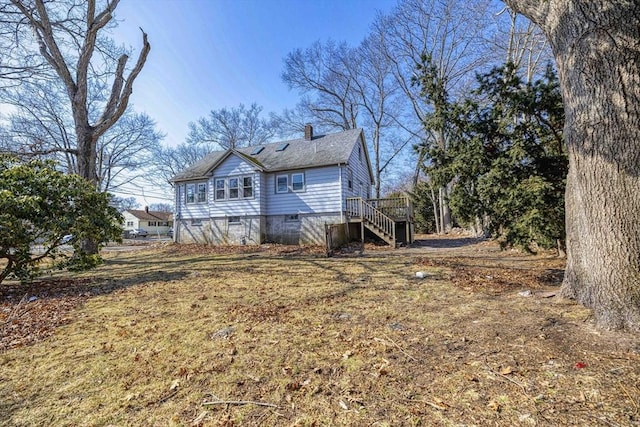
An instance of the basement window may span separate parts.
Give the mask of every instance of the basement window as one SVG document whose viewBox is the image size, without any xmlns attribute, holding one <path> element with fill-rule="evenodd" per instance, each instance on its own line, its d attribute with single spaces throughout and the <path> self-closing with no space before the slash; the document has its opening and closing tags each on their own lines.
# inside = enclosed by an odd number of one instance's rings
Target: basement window
<svg viewBox="0 0 640 427">
<path fill-rule="evenodd" d="M 228 223 L 231 224 L 240 224 L 241 222 L 241 217 L 239 216 L 229 216 L 228 219 Z"/>
<path fill-rule="evenodd" d="M 285 222 L 298 222 L 299 220 L 299 214 L 288 214 L 290 215 L 285 215 Z"/>
</svg>

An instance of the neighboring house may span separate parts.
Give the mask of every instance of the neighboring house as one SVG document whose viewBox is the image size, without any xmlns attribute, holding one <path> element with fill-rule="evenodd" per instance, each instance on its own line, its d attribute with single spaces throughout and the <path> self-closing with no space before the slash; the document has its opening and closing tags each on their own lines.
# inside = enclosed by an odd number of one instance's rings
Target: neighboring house
<svg viewBox="0 0 640 427">
<path fill-rule="evenodd" d="M 173 215 L 171 212 L 149 211 L 147 207 L 145 210 L 125 210 L 123 213 L 124 220 L 123 225 L 124 230 L 139 229 L 143 229 L 148 232 L 149 235 L 167 235 L 169 231 L 173 226 Z"/>
<path fill-rule="evenodd" d="M 259 244 L 265 242 L 293 244 L 323 244 L 325 240 L 325 224 L 347 224 L 354 202 L 349 200 L 365 200 L 369 198 L 374 178 L 362 130 L 356 129 L 328 135 L 313 136 L 313 127 L 306 125 L 304 138 L 243 148 L 214 152 L 173 178 L 175 185 L 175 241 L 183 243 L 196 242 L 218 244 Z"/>
</svg>

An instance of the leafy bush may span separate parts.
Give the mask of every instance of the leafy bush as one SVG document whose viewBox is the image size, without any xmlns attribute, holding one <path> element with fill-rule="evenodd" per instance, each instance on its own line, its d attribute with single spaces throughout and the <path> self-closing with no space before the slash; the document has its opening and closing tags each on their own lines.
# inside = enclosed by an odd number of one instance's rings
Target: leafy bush
<svg viewBox="0 0 640 427">
<path fill-rule="evenodd" d="M 42 266 L 80 270 L 93 267 L 101 262 L 101 258 L 81 250 L 82 245 L 91 242 L 101 245 L 108 241 L 120 239 L 121 227 L 121 217 L 117 210 L 109 206 L 109 194 L 99 192 L 89 183 L 77 175 L 67 175 L 55 169 L 54 162 L 35 160 L 24 162 L 12 156 L 0 156 L 0 259 L 6 259 L 6 264 L 0 274 L 0 283 L 9 276 L 24 281 L 36 277 Z M 73 235 L 71 242 L 75 251 L 61 251 L 63 236 Z"/>
</svg>

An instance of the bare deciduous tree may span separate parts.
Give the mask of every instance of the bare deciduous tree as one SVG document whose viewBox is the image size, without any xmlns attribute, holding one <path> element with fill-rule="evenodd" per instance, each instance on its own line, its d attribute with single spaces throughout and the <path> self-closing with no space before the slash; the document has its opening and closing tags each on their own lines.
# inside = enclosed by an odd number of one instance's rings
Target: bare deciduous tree
<svg viewBox="0 0 640 427">
<path fill-rule="evenodd" d="M 103 191 L 115 191 L 123 185 L 146 176 L 145 168 L 153 163 L 153 154 L 159 146 L 159 141 L 165 137 L 155 129 L 155 123 L 147 114 L 127 112 L 104 134 L 98 140 L 97 170 L 99 174 L 98 181 L 99 188 Z"/>
<path fill-rule="evenodd" d="M 495 60 L 500 63 L 513 63 L 518 70 L 522 70 L 526 82 L 532 82 L 534 77 L 544 72 L 546 64 L 554 60 L 546 38 L 540 29 L 529 19 L 506 7 L 495 15 L 495 31 L 487 44 L 490 48 L 489 53 L 495 55 Z"/>
<path fill-rule="evenodd" d="M 393 133 L 403 107 L 402 93 L 393 75 L 392 64 L 382 53 L 384 40 L 380 37 L 380 33 L 373 33 L 355 49 L 347 66 L 352 78 L 353 92 L 358 103 L 361 120 L 368 132 L 368 141 L 372 148 L 373 165 L 375 184 L 375 195 L 378 199 L 381 195 L 382 175 L 385 170 L 410 142 L 411 138 L 402 138 Z"/>
<path fill-rule="evenodd" d="M 128 105 L 134 82 L 143 67 L 150 49 L 146 33 L 142 32 L 143 46 L 134 67 L 127 73 L 128 54 L 124 53 L 118 57 L 114 69 L 109 69 L 110 64 L 106 62 L 111 59 L 107 52 L 100 56 L 103 61 L 97 64 L 92 60 L 98 49 L 100 33 L 111 21 L 119 0 L 106 1 L 102 10 L 96 10 L 96 0 L 89 0 L 85 3 L 60 2 L 54 3 L 37 0 L 30 2 L 18 0 L 11 0 L 12 9 L 7 8 L 3 10 L 6 14 L 21 14 L 23 19 L 18 25 L 25 21 L 31 31 L 32 40 L 19 40 L 17 44 L 23 49 L 36 48 L 54 74 L 64 85 L 74 123 L 77 144 L 76 153 L 78 170 L 81 176 L 94 184 L 98 182 L 97 163 L 97 148 L 98 140 L 124 113 Z M 92 109 L 98 108 L 90 95 L 91 80 L 104 80 L 106 75 L 111 79 L 111 90 L 97 118 L 92 117 Z"/>
<path fill-rule="evenodd" d="M 201 118 L 197 121 L 189 123 L 190 131 L 186 142 L 194 144 L 210 143 L 218 146 L 223 149 L 250 146 L 264 143 L 270 140 L 275 134 L 275 128 L 268 120 L 262 119 L 260 115 L 262 108 L 254 103 L 248 109 L 241 103 L 237 108 L 212 110 L 207 117 Z"/>
<path fill-rule="evenodd" d="M 115 207 L 118 211 L 122 213 L 126 210 L 137 209 L 140 207 L 140 204 L 135 197 L 122 197 L 112 196 L 111 201 L 111 205 Z"/>
<path fill-rule="evenodd" d="M 129 55 L 121 52 L 115 60 L 109 42 L 101 37 L 103 31 L 112 23 L 113 15 L 120 0 L 106 0 L 98 9 L 96 0 L 47 2 L 43 0 L 10 0 L 10 4 L 0 10 L 1 34 L 12 32 L 20 36 L 11 41 L 14 55 L 8 63 L 9 67 L 23 67 L 27 74 L 38 61 L 23 61 L 14 54 L 26 54 L 25 59 L 36 58 L 39 53 L 50 70 L 49 77 L 57 79 L 64 87 L 72 117 L 77 147 L 75 154 L 79 174 L 95 186 L 98 182 L 97 156 L 98 141 L 118 120 L 126 111 L 135 80 L 144 66 L 150 47 L 146 33 L 142 32 L 142 46 L 136 62 L 131 69 L 127 70 Z M 111 88 L 104 101 L 92 97 L 91 89 L 105 85 Z M 95 253 L 98 249 L 94 242 L 87 241 L 82 247 L 83 252 Z M 5 36 L 3 42 L 8 40 Z"/>
<path fill-rule="evenodd" d="M 292 89 L 296 89 L 303 96 L 300 106 L 313 116 L 312 122 L 319 126 L 345 130 L 357 128 L 358 103 L 353 94 L 354 77 L 349 71 L 349 62 L 353 51 L 344 43 L 338 44 L 330 40 L 324 44 L 317 40 L 311 47 L 304 49 L 297 49 L 287 55 L 282 76 L 283 81 Z"/>
<path fill-rule="evenodd" d="M 11 142 L 6 150 L 25 156 L 56 159 L 66 172 L 80 174 L 77 159 L 78 150 L 71 111 L 65 100 L 64 95 L 51 80 L 34 84 L 25 83 L 4 95 L 5 102 L 15 107 L 15 112 L 9 114 L 7 119 L 10 127 Z M 96 171 L 98 175 L 96 186 L 102 191 L 113 191 L 118 187 L 139 177 L 143 167 L 150 161 L 150 155 L 163 137 L 155 128 L 155 122 L 146 114 L 135 113 L 128 109 L 114 125 L 99 138 L 97 144 Z"/>
<path fill-rule="evenodd" d="M 150 211 L 159 212 L 166 212 L 168 213 L 173 212 L 174 207 L 172 204 L 164 203 L 153 203 L 148 206 Z"/>
<path fill-rule="evenodd" d="M 446 126 L 424 128 L 429 114 L 433 112 L 435 107 L 431 100 L 422 96 L 419 85 L 415 84 L 416 70 L 422 65 L 424 57 L 428 57 L 437 71 L 437 79 L 447 94 L 454 99 L 465 91 L 478 69 L 487 64 L 489 59 L 482 48 L 488 26 L 487 16 L 491 2 L 483 1 L 471 4 L 461 0 L 405 0 L 389 15 L 379 17 L 374 25 L 374 30 L 385 40 L 383 54 L 392 65 L 394 75 L 410 106 L 412 117 L 406 118 L 400 124 L 408 134 L 422 141 L 417 154 L 418 160 L 414 182 L 416 182 L 423 162 L 430 160 L 427 154 L 430 145 L 436 144 L 441 151 L 446 152 L 447 143 Z M 451 227 L 452 223 L 447 201 L 448 187 L 444 186 L 439 189 L 438 206 L 433 208 L 440 212 L 439 225 L 439 232 L 444 232 Z"/>
<path fill-rule="evenodd" d="M 166 188 L 172 188 L 173 185 L 172 178 L 188 167 L 201 160 L 209 154 L 218 148 L 210 143 L 201 143 L 197 144 L 183 143 L 173 147 L 158 147 L 154 153 L 152 159 L 152 166 L 149 167 L 147 179 L 157 187 Z"/>
</svg>

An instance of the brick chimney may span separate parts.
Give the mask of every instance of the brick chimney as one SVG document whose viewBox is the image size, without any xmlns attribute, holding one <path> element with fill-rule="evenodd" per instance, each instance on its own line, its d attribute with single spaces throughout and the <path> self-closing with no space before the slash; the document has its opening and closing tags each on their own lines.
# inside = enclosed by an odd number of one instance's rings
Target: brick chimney
<svg viewBox="0 0 640 427">
<path fill-rule="evenodd" d="M 145 211 L 148 215 L 149 211 L 149 207 L 147 206 L 145 206 Z"/>
<path fill-rule="evenodd" d="M 311 124 L 310 123 L 306 123 L 308 124 L 305 124 L 304 137 L 305 140 L 310 141 L 313 139 L 313 128 Z"/>
</svg>

